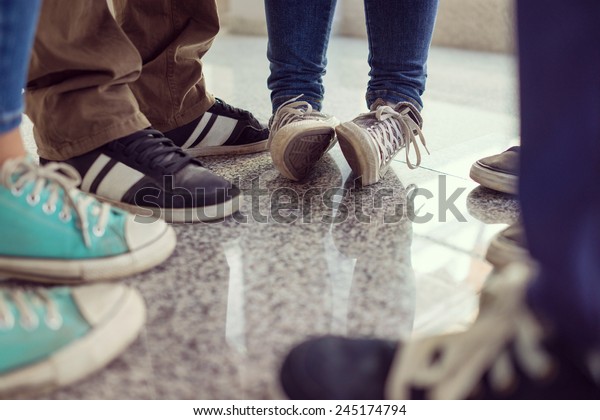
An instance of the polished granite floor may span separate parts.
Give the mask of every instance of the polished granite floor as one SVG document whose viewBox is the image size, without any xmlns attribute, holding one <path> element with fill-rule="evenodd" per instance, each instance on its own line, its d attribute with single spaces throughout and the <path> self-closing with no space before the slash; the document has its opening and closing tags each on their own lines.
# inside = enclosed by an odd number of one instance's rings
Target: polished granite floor
<svg viewBox="0 0 600 420">
<path fill-rule="evenodd" d="M 509 56 L 434 48 L 431 53 L 428 91 L 425 97 L 425 133 L 431 154 L 418 170 L 408 170 L 400 153 L 382 183 L 366 188 L 356 188 L 350 170 L 337 145 L 304 183 L 291 183 L 277 174 L 267 153 L 234 158 L 212 158 L 205 161 L 212 170 L 238 181 L 245 193 L 242 213 L 221 223 L 175 226 L 180 244 L 171 259 L 150 272 L 125 280 L 142 292 L 148 307 L 148 322 L 139 339 L 129 350 L 100 373 L 76 385 L 46 396 L 50 398 L 133 399 L 252 399 L 277 398 L 276 373 L 281 359 L 291 345 L 313 335 L 330 333 L 364 337 L 404 338 L 463 328 L 476 316 L 478 293 L 492 267 L 482 259 L 490 238 L 519 215 L 515 198 L 479 188 L 468 177 L 469 167 L 475 159 L 501 151 L 517 142 L 514 60 Z M 265 80 L 268 74 L 265 37 L 220 36 L 205 61 L 210 90 L 232 104 L 250 109 L 264 121 L 271 115 Z M 366 42 L 339 38 L 331 42 L 325 110 L 345 121 L 364 111 L 364 87 L 367 81 Z M 32 152 L 31 126 L 24 127 Z M 430 200 L 414 192 L 430 191 Z"/>
</svg>

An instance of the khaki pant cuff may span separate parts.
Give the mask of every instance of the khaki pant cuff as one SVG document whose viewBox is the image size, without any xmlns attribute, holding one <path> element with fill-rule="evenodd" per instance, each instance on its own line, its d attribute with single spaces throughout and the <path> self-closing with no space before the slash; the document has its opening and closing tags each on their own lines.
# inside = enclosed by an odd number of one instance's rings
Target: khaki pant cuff
<svg viewBox="0 0 600 420">
<path fill-rule="evenodd" d="M 193 121 L 198 118 L 211 108 L 215 102 L 215 97 L 207 92 L 204 97 L 194 103 L 195 105 L 184 110 L 175 116 L 169 121 L 164 122 L 158 121 L 153 118 L 149 118 L 153 123 L 153 127 L 162 132 L 166 132 L 180 127 Z"/>
<path fill-rule="evenodd" d="M 99 132 L 73 140 L 58 136 L 53 136 L 41 135 L 34 129 L 34 134 L 38 149 L 38 153 L 40 157 L 50 160 L 61 161 L 85 154 L 117 139 L 131 134 L 137 131 L 147 128 L 151 125 L 147 118 L 140 112 L 124 121 L 120 121 Z"/>
</svg>

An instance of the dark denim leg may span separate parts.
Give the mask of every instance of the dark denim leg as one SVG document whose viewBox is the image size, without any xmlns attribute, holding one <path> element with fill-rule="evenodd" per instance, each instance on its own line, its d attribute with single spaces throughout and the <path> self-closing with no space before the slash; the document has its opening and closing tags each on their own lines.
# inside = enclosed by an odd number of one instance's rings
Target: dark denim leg
<svg viewBox="0 0 600 420">
<path fill-rule="evenodd" d="M 0 127 L 0 133 L 10 131 L 19 125 L 23 111 L 23 102 L 22 91 L 25 86 L 27 72 L 36 25 L 39 13 L 40 0 L 20 0 L 16 1 L 2 0 L 0 4 Z"/>
<path fill-rule="evenodd" d="M 594 47 L 600 44 L 600 2 L 585 0 L 522 0 L 518 2 L 521 87 L 522 134 L 520 193 L 525 226 L 531 253 L 541 265 L 541 273 L 529 290 L 529 302 L 535 310 L 552 322 L 560 336 L 575 348 L 597 347 L 600 343 L 600 56 Z"/>
<path fill-rule="evenodd" d="M 370 52 L 369 56 L 370 76 L 366 98 L 368 107 L 379 97 L 390 102 L 409 101 L 421 108 L 423 104 L 420 98 L 425 89 L 427 73 L 426 65 L 438 6 L 438 0 L 364 0 Z"/>
<path fill-rule="evenodd" d="M 268 79 L 268 86 L 271 91 L 271 97 L 274 111 L 284 102 L 301 94 L 305 96 L 301 99 L 310 102 L 315 109 L 320 110 L 324 92 L 322 77 L 325 73 L 327 61 L 326 55 L 335 7 L 337 0 L 265 0 L 265 5 L 269 38 L 267 55 L 270 62 L 271 73 Z"/>
</svg>

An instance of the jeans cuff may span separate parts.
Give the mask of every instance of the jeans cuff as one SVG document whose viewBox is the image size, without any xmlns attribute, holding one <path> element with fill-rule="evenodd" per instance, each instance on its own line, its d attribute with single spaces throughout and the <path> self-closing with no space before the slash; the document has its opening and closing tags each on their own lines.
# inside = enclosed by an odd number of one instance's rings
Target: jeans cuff
<svg viewBox="0 0 600 420">
<path fill-rule="evenodd" d="M 272 99 L 272 103 L 273 113 L 275 113 L 279 107 L 288 101 L 295 99 L 298 101 L 303 101 L 307 102 L 312 106 L 315 111 L 321 111 L 322 105 L 322 98 L 315 98 L 307 96 L 308 95 L 299 94 L 297 95 L 283 95 L 273 98 Z"/>
<path fill-rule="evenodd" d="M 22 118 L 23 108 L 19 108 L 21 109 L 7 112 L 0 113 L 0 133 L 5 133 L 12 130 L 20 125 Z"/>
<path fill-rule="evenodd" d="M 421 112 L 423 105 L 421 98 L 419 97 L 416 99 L 408 95 L 394 91 L 386 90 L 379 90 L 377 91 L 372 91 L 367 93 L 366 96 L 367 105 L 369 109 L 374 102 L 378 99 L 382 99 L 390 103 L 396 104 L 400 102 L 408 102 L 412 104 Z"/>
</svg>

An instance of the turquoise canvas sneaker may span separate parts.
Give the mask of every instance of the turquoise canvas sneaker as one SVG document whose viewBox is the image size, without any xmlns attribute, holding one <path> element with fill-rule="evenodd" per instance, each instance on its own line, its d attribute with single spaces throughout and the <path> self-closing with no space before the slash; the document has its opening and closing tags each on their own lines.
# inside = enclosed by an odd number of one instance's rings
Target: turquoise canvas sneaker
<svg viewBox="0 0 600 420">
<path fill-rule="evenodd" d="M 145 321 L 145 305 L 139 293 L 131 288 L 116 284 L 98 284 L 75 287 L 21 289 L 13 287 L 0 287 L 0 398 L 10 398 L 34 395 L 73 383 L 102 368 L 119 355 L 136 339 Z"/>
<path fill-rule="evenodd" d="M 95 198 L 76 189 L 80 181 L 78 173 L 68 165 L 52 163 L 41 168 L 29 159 L 17 159 L 5 162 L 0 168 L 0 277 L 8 277 L 53 283 L 110 280 L 147 270 L 167 259 L 174 250 L 176 239 L 173 229 L 160 220 L 131 215 L 123 211 L 99 202 Z"/>
</svg>

